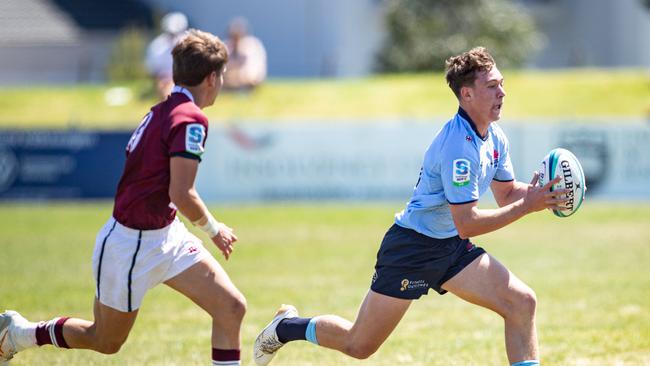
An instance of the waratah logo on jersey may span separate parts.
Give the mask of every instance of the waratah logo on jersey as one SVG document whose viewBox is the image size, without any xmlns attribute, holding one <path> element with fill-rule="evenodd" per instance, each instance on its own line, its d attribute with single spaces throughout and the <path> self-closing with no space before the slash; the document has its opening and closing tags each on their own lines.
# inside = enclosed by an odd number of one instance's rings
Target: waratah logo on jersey
<svg viewBox="0 0 650 366">
<path fill-rule="evenodd" d="M 470 162 L 466 159 L 457 159 L 452 162 L 453 178 L 453 184 L 456 186 L 461 187 L 469 184 L 470 172 Z"/>
<path fill-rule="evenodd" d="M 200 124 L 188 124 L 186 131 L 186 151 L 196 155 L 202 155 L 204 151 L 203 143 L 206 136 L 205 127 Z"/>
</svg>

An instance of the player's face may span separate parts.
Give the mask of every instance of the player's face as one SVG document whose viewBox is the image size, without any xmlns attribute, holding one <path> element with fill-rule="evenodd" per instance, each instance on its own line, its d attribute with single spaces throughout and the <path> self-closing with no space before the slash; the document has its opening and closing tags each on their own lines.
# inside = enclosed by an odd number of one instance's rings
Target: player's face
<svg viewBox="0 0 650 366">
<path fill-rule="evenodd" d="M 479 116 L 489 123 L 500 119 L 505 95 L 504 80 L 499 70 L 495 66 L 489 71 L 479 72 L 472 88 L 470 103 Z"/>
</svg>

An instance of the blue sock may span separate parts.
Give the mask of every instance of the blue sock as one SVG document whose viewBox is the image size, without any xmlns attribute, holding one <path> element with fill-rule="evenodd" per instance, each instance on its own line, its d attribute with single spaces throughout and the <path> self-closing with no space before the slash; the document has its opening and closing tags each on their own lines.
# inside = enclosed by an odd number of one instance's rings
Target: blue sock
<svg viewBox="0 0 650 366">
<path fill-rule="evenodd" d="M 306 340 L 306 334 L 307 328 L 311 318 L 305 318 L 296 317 L 284 319 L 279 323 L 276 329 L 276 333 L 280 342 L 285 343 L 292 341 L 299 340 Z"/>
<path fill-rule="evenodd" d="M 513 364 L 510 366 L 539 366 L 540 364 L 541 363 L 537 360 L 524 360 L 526 361 L 521 361 Z"/>
<path fill-rule="evenodd" d="M 314 317 L 309 321 L 305 334 L 306 340 L 316 345 L 319 345 L 316 334 L 316 324 L 319 318 L 320 317 Z"/>
</svg>

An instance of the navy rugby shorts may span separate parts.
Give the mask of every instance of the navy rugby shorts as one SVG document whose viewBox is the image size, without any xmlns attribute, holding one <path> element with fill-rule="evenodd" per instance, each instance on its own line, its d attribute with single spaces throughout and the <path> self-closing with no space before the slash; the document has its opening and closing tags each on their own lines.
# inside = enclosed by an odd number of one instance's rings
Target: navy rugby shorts
<svg viewBox="0 0 650 366">
<path fill-rule="evenodd" d="M 394 224 L 385 235 L 378 252 L 371 288 L 375 292 L 392 297 L 406 299 L 417 299 L 427 294 L 431 287 L 441 295 L 447 292 L 441 288 L 442 284 L 457 274 L 479 256 L 485 253 L 484 249 L 476 246 L 468 239 L 462 239 L 458 236 L 442 239 L 435 239 L 412 230 Z"/>
</svg>

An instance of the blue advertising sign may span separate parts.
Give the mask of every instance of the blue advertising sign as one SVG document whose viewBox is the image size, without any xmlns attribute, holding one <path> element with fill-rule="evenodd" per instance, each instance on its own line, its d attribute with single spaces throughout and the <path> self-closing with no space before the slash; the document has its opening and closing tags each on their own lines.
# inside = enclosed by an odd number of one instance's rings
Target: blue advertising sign
<svg viewBox="0 0 650 366">
<path fill-rule="evenodd" d="M 0 200 L 32 199 L 110 198 L 114 196 L 117 184 L 122 171 L 125 158 L 125 147 L 130 137 L 131 132 L 68 131 L 18 130 L 0 130 Z"/>
</svg>

